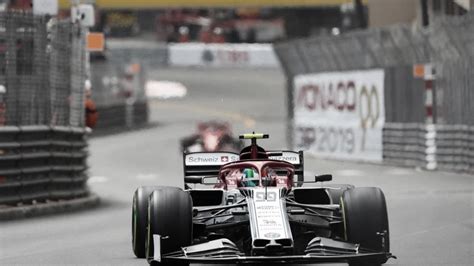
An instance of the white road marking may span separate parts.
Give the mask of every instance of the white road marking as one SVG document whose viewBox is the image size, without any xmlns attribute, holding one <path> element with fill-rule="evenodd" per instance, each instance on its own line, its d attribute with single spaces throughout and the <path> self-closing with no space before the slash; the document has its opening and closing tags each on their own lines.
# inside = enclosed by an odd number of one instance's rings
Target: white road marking
<svg viewBox="0 0 474 266">
<path fill-rule="evenodd" d="M 93 176 L 89 178 L 87 182 L 90 184 L 97 183 L 104 183 L 108 182 L 108 178 L 103 176 Z"/>
<path fill-rule="evenodd" d="M 174 98 L 181 98 L 187 95 L 187 88 L 182 84 L 178 82 L 168 81 L 164 81 L 148 80 L 145 86 L 146 96 L 149 98 L 163 99 Z"/>
</svg>

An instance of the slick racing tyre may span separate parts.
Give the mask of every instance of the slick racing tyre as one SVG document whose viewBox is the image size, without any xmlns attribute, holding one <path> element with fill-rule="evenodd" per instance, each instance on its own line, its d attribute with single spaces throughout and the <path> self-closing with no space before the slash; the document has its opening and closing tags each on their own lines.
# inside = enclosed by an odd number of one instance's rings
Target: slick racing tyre
<svg viewBox="0 0 474 266">
<path fill-rule="evenodd" d="M 133 197 L 132 218 L 132 245 L 133 251 L 136 257 L 141 258 L 146 258 L 145 247 L 146 229 L 147 223 L 148 205 L 149 197 L 153 191 L 161 187 L 139 187 L 135 192 Z"/>
<path fill-rule="evenodd" d="M 339 204 L 341 197 L 344 191 L 355 188 L 354 187 L 354 185 L 346 184 L 330 184 L 332 185 L 327 185 L 326 190 L 331 200 L 331 203 L 334 204 Z"/>
<path fill-rule="evenodd" d="M 155 234 L 162 236 L 161 243 L 161 254 L 165 254 L 171 252 L 181 250 L 182 247 L 191 245 L 193 233 L 192 232 L 192 210 L 193 206 L 190 194 L 179 188 L 170 187 L 166 187 L 154 191 L 150 197 L 149 202 L 148 228 L 146 241 L 147 255 L 147 259 L 150 261 L 154 253 L 153 236 Z M 167 265 L 166 263 L 159 263 L 152 261 L 156 265 Z M 175 262 L 169 265 L 177 265 Z M 189 265 L 188 263 L 178 265 Z"/>
<path fill-rule="evenodd" d="M 360 244 L 361 249 L 369 249 L 378 252 L 389 252 L 389 233 L 388 218 L 385 197 L 381 189 L 373 187 L 363 187 L 346 190 L 342 195 L 341 201 L 346 241 L 353 243 Z M 380 265 L 386 262 L 388 258 L 384 258 L 379 260 L 361 261 L 351 261 L 348 265 Z"/>
</svg>

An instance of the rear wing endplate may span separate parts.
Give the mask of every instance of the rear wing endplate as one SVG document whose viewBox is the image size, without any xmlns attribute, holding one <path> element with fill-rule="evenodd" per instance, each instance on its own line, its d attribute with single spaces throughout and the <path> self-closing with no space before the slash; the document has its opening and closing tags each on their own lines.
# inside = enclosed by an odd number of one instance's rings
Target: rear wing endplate
<svg viewBox="0 0 474 266">
<path fill-rule="evenodd" d="M 304 156 L 303 151 L 297 151 L 299 152 L 293 151 L 267 151 L 268 156 L 269 154 L 269 159 L 285 161 L 286 162 L 293 164 L 295 168 L 295 174 L 299 176 L 304 174 Z"/>
<path fill-rule="evenodd" d="M 230 152 L 197 152 L 193 153 L 183 153 L 184 173 L 184 177 L 191 176 L 217 176 L 222 165 L 239 160 L 239 154 Z"/>
</svg>

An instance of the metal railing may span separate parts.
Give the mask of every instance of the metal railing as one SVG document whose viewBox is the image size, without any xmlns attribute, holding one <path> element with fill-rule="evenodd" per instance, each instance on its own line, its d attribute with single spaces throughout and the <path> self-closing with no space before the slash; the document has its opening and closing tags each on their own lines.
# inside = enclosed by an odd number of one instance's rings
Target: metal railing
<svg viewBox="0 0 474 266">
<path fill-rule="evenodd" d="M 472 89 L 474 84 L 474 11 L 459 17 L 443 17 L 435 20 L 429 28 L 416 28 L 404 25 L 397 25 L 389 27 L 351 32 L 338 36 L 314 37 L 275 44 L 275 50 L 281 62 L 288 79 L 289 126 L 292 127 L 294 105 L 293 80 L 296 75 L 317 73 L 372 69 L 384 69 L 385 77 L 384 93 L 385 113 L 385 123 L 383 133 L 383 161 L 401 165 L 418 166 L 433 169 L 453 170 L 474 173 L 474 158 L 472 150 L 472 126 L 474 126 L 474 94 Z M 432 93 L 428 93 L 426 80 L 414 78 L 413 67 L 417 64 L 431 64 L 435 70 L 431 87 Z M 428 117 L 427 101 L 433 102 L 434 124 Z M 290 143 L 293 138 L 291 135 L 294 130 L 290 129 Z"/>
<path fill-rule="evenodd" d="M 69 199 L 88 196 L 87 179 L 87 159 L 88 155 L 85 124 L 84 87 L 86 77 L 85 68 L 86 53 L 85 38 L 86 31 L 79 25 L 66 21 L 60 21 L 19 11 L 0 12 L 0 84 L 4 89 L 0 93 L 0 205 L 13 205 Z M 99 118 L 98 129 L 109 128 L 129 128 L 148 122 L 148 108 L 144 92 L 145 73 L 142 67 L 123 62 L 123 66 L 116 66 L 120 62 L 112 61 L 92 68 L 93 78 L 102 86 L 92 89 L 99 101 L 98 106 Z"/>
<path fill-rule="evenodd" d="M 1 125 L 19 126 L 24 125 L 55 125 L 80 127 L 84 125 L 84 87 L 85 73 L 84 69 L 85 49 L 85 31 L 79 26 L 67 21 L 48 20 L 41 16 L 36 16 L 31 13 L 16 11 L 0 12 L 0 73 L 0 84 L 6 89 L 0 93 L 1 115 Z"/>
<path fill-rule="evenodd" d="M 88 155 L 84 129 L 71 127 L 25 126 L 6 126 L 0 128 L 0 204 L 7 204 L 14 205 L 21 203 L 43 202 L 48 200 L 69 199 L 88 195 L 88 190 L 86 185 L 87 177 L 87 168 L 86 159 Z"/>
<path fill-rule="evenodd" d="M 0 12 L 0 84 L 4 89 L 0 94 L 0 205 L 8 205 L 27 204 L 52 200 L 77 198 L 87 196 L 87 142 L 85 138 L 84 115 L 85 45 L 85 32 L 83 28 L 68 21 L 49 20 L 45 17 L 32 15 L 32 13 L 19 11 Z"/>
<path fill-rule="evenodd" d="M 426 135 L 427 133 L 426 128 L 423 124 L 415 123 L 386 123 L 383 130 L 383 154 L 384 162 L 392 164 L 419 167 L 426 165 Z"/>
<path fill-rule="evenodd" d="M 97 110 L 99 115 L 99 118 L 96 127 L 93 131 L 101 131 L 109 129 L 132 128 L 139 126 L 145 125 L 148 121 L 149 114 L 148 105 L 147 101 L 140 101 L 130 105 L 124 104 L 118 104 L 106 106 L 98 106 Z"/>
<path fill-rule="evenodd" d="M 474 126 L 462 125 L 438 125 L 436 131 L 436 144 L 437 150 L 436 152 L 437 168 L 442 170 L 451 171 L 457 171 L 461 172 L 474 173 Z"/>
</svg>

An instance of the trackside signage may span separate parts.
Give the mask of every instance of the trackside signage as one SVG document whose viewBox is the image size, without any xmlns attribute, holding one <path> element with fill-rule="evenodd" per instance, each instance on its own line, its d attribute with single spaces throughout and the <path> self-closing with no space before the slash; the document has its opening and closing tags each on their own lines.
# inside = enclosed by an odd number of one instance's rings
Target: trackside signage
<svg viewBox="0 0 474 266">
<path fill-rule="evenodd" d="M 239 160 L 239 155 L 233 153 L 219 152 L 214 153 L 193 153 L 185 155 L 185 166 L 216 166 L 223 165 L 227 163 Z"/>
<path fill-rule="evenodd" d="M 294 134 L 296 148 L 304 149 L 317 156 L 329 158 L 371 161 L 382 161 L 382 131 L 385 120 L 384 99 L 384 72 L 381 68 L 372 70 L 343 72 L 331 72 L 296 76 L 294 80 Z"/>
<path fill-rule="evenodd" d="M 267 67 L 274 68 L 280 66 L 271 44 L 215 44 L 193 43 L 178 43 L 168 45 L 169 57 L 169 64 L 172 66 L 190 66 L 213 67 Z"/>
</svg>

